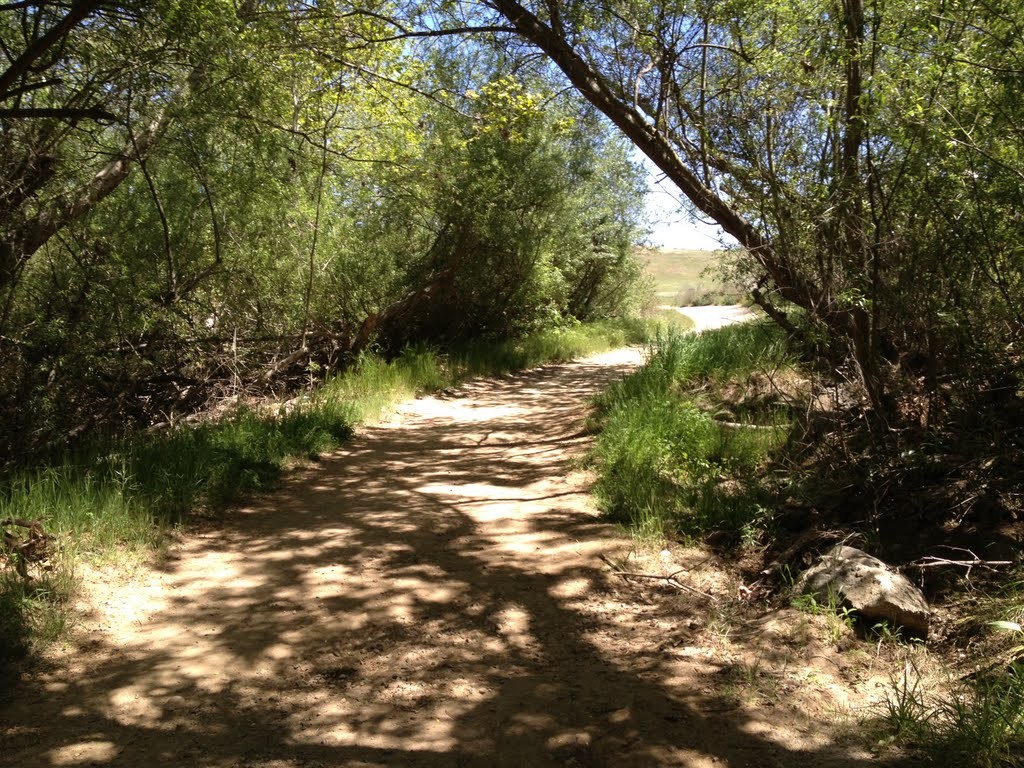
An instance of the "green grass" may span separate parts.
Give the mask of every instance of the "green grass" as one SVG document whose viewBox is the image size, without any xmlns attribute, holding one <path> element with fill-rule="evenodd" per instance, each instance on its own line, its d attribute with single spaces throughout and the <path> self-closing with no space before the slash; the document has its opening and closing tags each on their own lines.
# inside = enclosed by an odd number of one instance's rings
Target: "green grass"
<svg viewBox="0 0 1024 768">
<path fill-rule="evenodd" d="M 56 536 L 56 554 L 48 571 L 33 573 L 33 581 L 26 585 L 0 557 L 0 659 L 25 653 L 33 642 L 57 636 L 70 615 L 65 607 L 75 588 L 75 563 L 143 555 L 164 540 L 166 531 L 197 511 L 217 512 L 244 496 L 273 489 L 291 464 L 312 460 L 344 443 L 358 423 L 378 418 L 387 407 L 418 394 L 443 389 L 474 376 L 500 374 L 556 360 L 566 360 L 630 343 L 643 343 L 651 333 L 652 324 L 630 320 L 542 331 L 515 341 L 473 344 L 445 356 L 429 348 L 411 348 L 393 361 L 367 354 L 351 369 L 324 382 L 318 389 L 290 404 L 275 407 L 239 408 L 219 419 L 149 435 L 140 435 L 67 457 L 63 462 L 33 471 L 24 471 L 0 483 L 0 519 L 11 517 L 42 521 L 47 532 Z"/>
<path fill-rule="evenodd" d="M 952 768 L 993 768 L 1021 765 L 1024 752 L 1024 664 L 1019 663 L 1004 669 L 953 685 L 951 689 L 939 694 L 929 694 L 916 667 L 908 663 L 902 674 L 891 676 L 885 701 L 880 708 L 882 724 L 891 738 L 909 747 L 927 759 L 927 764 Z"/>
<path fill-rule="evenodd" d="M 530 368 L 550 361 L 564 361 L 622 346 L 648 343 L 659 328 L 659 323 L 638 319 L 614 320 L 537 332 L 523 339 L 499 342 L 478 342 L 453 351 L 450 357 L 453 371 L 459 379 L 477 375 L 492 375 Z"/>
<path fill-rule="evenodd" d="M 828 632 L 827 639 L 833 645 L 838 644 L 844 636 L 853 631 L 855 626 L 855 616 L 852 609 L 843 605 L 843 601 L 840 595 L 830 587 L 824 595 L 805 594 L 794 596 L 791 600 L 791 606 L 808 614 L 825 617 Z"/>
<path fill-rule="evenodd" d="M 747 323 L 697 335 L 667 334 L 656 340 L 649 364 L 598 396 L 596 422 L 600 430 L 589 459 L 599 475 L 595 489 L 601 507 L 611 519 L 629 526 L 639 537 L 694 536 L 723 530 L 739 542 L 755 540 L 765 521 L 767 496 L 755 478 L 758 467 L 787 440 L 791 422 L 784 410 L 767 408 L 745 414 L 745 424 L 716 422 L 705 401 L 693 393 L 709 384 L 740 380 L 764 368 L 776 369 L 789 364 L 781 338 L 769 326 Z"/>
<path fill-rule="evenodd" d="M 716 272 L 727 257 L 722 251 L 650 249 L 646 249 L 640 253 L 640 259 L 645 265 L 646 273 L 652 278 L 658 303 L 679 306 L 738 303 L 744 299 L 745 293 L 742 289 L 723 280 Z"/>
<path fill-rule="evenodd" d="M 673 333 L 680 333 L 692 330 L 695 325 L 694 321 L 686 315 L 672 309 L 656 309 L 647 313 L 648 323 L 652 330 L 650 340 Z"/>
<path fill-rule="evenodd" d="M 992 768 L 1024 764 L 1024 632 L 1021 622 L 1024 617 L 1024 584 L 1019 570 L 1006 575 L 1000 589 L 988 596 L 982 592 L 972 597 L 973 615 L 962 623 L 972 626 L 974 655 L 983 658 L 982 670 L 969 677 L 959 679 L 943 690 L 928 690 L 916 665 L 909 662 L 901 675 L 892 675 L 879 718 L 889 736 L 926 756 L 929 765 L 971 768 Z"/>
</svg>

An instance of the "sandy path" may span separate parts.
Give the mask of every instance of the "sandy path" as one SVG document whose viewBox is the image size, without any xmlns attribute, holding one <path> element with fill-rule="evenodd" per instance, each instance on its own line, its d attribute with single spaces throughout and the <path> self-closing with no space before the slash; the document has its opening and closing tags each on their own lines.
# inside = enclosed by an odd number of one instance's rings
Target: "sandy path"
<svg viewBox="0 0 1024 768">
<path fill-rule="evenodd" d="M 597 557 L 625 552 L 631 542 L 595 517 L 584 477 L 570 466 L 587 443 L 580 431 L 587 398 L 639 362 L 636 351 L 622 351 L 580 362 L 551 366 L 495 381 L 476 381 L 449 398 L 426 398 L 403 405 L 389 422 L 362 431 L 343 451 L 292 477 L 282 490 L 183 537 L 165 563 L 126 582 L 95 584 L 76 646 L 56 655 L 0 697 L 0 764 L 7 766 L 415 766 L 756 766 L 861 765 L 806 723 L 776 710 L 739 707 L 720 690 L 724 662 L 694 640 L 707 620 L 707 600 L 684 593 L 665 594 L 619 583 Z"/>
<path fill-rule="evenodd" d="M 757 316 L 752 310 L 741 305 L 716 305 L 684 307 L 665 305 L 660 305 L 658 309 L 675 311 L 691 319 L 694 324 L 693 330 L 697 332 L 713 329 L 752 319 Z"/>
</svg>

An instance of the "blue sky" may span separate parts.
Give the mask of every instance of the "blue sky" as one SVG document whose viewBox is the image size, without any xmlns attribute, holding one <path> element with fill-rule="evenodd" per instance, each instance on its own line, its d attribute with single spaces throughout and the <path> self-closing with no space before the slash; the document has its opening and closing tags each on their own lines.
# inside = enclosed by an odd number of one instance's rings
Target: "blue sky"
<svg viewBox="0 0 1024 768">
<path fill-rule="evenodd" d="M 663 181 L 663 174 L 644 156 L 642 162 L 647 172 L 648 190 L 646 209 L 652 230 L 649 239 L 652 245 L 672 249 L 691 249 L 714 250 L 721 247 L 723 233 L 717 225 L 709 225 L 693 219 L 681 204 L 678 191 L 671 182 Z M 725 236 L 727 244 L 736 242 L 730 237 Z"/>
</svg>

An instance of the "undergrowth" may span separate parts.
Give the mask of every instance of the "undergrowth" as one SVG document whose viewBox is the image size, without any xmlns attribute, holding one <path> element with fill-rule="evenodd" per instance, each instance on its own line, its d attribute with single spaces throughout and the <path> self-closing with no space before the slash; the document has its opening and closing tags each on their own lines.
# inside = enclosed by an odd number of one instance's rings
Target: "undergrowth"
<svg viewBox="0 0 1024 768">
<path fill-rule="evenodd" d="M 888 738 L 921 754 L 931 765 L 970 768 L 992 768 L 1024 765 L 1024 625 L 1024 583 L 1019 570 L 1009 576 L 1000 588 L 987 594 L 978 592 L 970 615 L 959 620 L 971 633 L 972 674 L 959 674 L 944 686 L 928 683 L 914 659 L 907 660 L 901 672 L 890 677 L 879 718 Z"/>
<path fill-rule="evenodd" d="M 598 397 L 596 421 L 600 431 L 589 458 L 598 473 L 596 492 L 603 510 L 612 519 L 628 526 L 640 537 L 697 536 L 720 530 L 734 541 L 750 543 L 759 536 L 765 522 L 766 492 L 757 479 L 758 468 L 785 442 L 791 425 L 788 411 L 770 398 L 758 398 L 758 407 L 745 407 L 741 422 L 716 419 L 717 398 L 712 394 L 748 381 L 763 370 L 779 371 L 790 366 L 783 338 L 770 326 L 753 322 L 689 336 L 669 331 L 656 337 L 648 364 Z"/>
<path fill-rule="evenodd" d="M 892 739 L 927 759 L 929 765 L 963 768 L 995 768 L 1024 765 L 1024 668 L 1018 663 L 999 671 L 956 682 L 940 690 L 924 682 L 920 671 L 914 661 L 908 661 L 901 673 L 892 675 L 880 711 L 882 725 Z"/>
<path fill-rule="evenodd" d="M 151 434 L 137 435 L 73 454 L 47 467 L 15 473 L 0 483 L 0 519 L 39 520 L 55 541 L 55 554 L 26 581 L 15 572 L 13 560 L 0 550 L 0 659 L 25 654 L 33 643 L 57 637 L 70 617 L 67 604 L 74 591 L 76 563 L 144 555 L 165 538 L 166 531 L 197 511 L 217 512 L 245 495 L 274 488 L 290 464 L 312 460 L 345 442 L 357 423 L 378 418 L 385 408 L 416 395 L 452 386 L 474 376 L 506 373 L 551 361 L 566 360 L 626 344 L 644 342 L 651 326 L 641 321 L 608 322 L 543 331 L 518 340 L 473 344 L 446 355 L 429 348 L 410 348 L 393 361 L 365 354 L 353 368 L 324 382 L 319 388 L 292 402 L 275 406 L 240 406 L 220 418 Z"/>
</svg>

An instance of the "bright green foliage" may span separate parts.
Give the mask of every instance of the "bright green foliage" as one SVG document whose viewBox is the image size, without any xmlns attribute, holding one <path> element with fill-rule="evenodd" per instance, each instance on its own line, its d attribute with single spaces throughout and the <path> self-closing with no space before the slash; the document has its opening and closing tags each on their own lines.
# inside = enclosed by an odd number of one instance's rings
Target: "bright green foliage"
<svg viewBox="0 0 1024 768">
<path fill-rule="evenodd" d="M 416 175 L 403 181 L 403 188 L 414 193 L 415 210 L 406 210 L 406 200 L 385 200 L 382 210 L 391 222 L 406 217 L 422 227 L 424 259 L 410 265 L 421 281 L 440 273 L 453 273 L 440 298 L 417 312 L 390 336 L 392 346 L 420 339 L 448 342 L 483 336 L 501 338 L 575 319 L 590 320 L 621 313 L 630 303 L 640 271 L 632 255 L 641 190 L 638 171 L 628 162 L 622 141 L 613 141 L 590 114 L 569 115 L 554 102 L 541 111 L 540 104 L 551 99 L 505 76 L 465 95 L 469 119 L 450 112 L 435 113 Z M 392 205 L 398 206 L 399 214 L 387 213 Z"/>
<path fill-rule="evenodd" d="M 409 345 L 513 338 L 529 331 L 620 315 L 635 302 L 639 269 L 630 250 L 636 238 L 642 184 L 623 143 L 579 104 L 554 95 L 542 76 L 503 77 L 488 63 L 467 64 L 416 50 L 400 41 L 365 45 L 394 31 L 380 16 L 339 14 L 333 7 L 238 9 L 229 3 L 190 2 L 160 4 L 158 13 L 77 29 L 51 68 L 56 72 L 96 63 L 81 47 L 99 46 L 108 62 L 106 107 L 137 126 L 165 119 L 158 136 L 124 182 L 19 263 L 13 283 L 0 283 L 0 413 L 9 427 L 0 436 L 0 457 L 8 458 L 61 441 L 62 435 L 154 423 L 201 407 L 213 391 L 269 386 L 277 362 L 299 353 L 280 373 L 292 388 L 350 364 L 369 344 L 392 356 Z M 50 179 L 37 193 L 40 205 L 86 183 L 101 163 L 93 157 L 131 143 L 122 127 L 111 124 L 92 131 L 54 134 L 53 145 L 11 143 L 4 161 L 16 166 L 21 155 L 59 149 L 62 180 Z M 41 122 L 25 121 L 3 127 L 28 142 Z M 0 213 L 0 239 L 16 237 L 18 217 Z M 388 309 L 425 286 L 432 290 L 398 313 Z M 432 81 L 434 97 L 396 84 Z M 368 338 L 361 335 L 365 320 L 386 316 Z M 152 63 L 144 74 L 129 64 L 134 55 Z M 35 207 L 25 204 L 17 216 L 30 220 Z"/>
<path fill-rule="evenodd" d="M 675 533 L 692 536 L 720 529 L 742 540 L 752 539 L 763 525 L 763 495 L 751 476 L 787 438 L 791 423 L 785 412 L 754 413 L 756 428 L 720 424 L 690 392 L 709 382 L 739 380 L 758 370 L 775 369 L 788 364 L 780 338 L 762 325 L 742 325 L 689 336 L 670 335 L 657 340 L 649 363 L 598 398 L 598 422 L 601 431 L 590 456 L 599 474 L 596 493 L 609 517 L 629 525 L 646 537 Z"/>
</svg>

